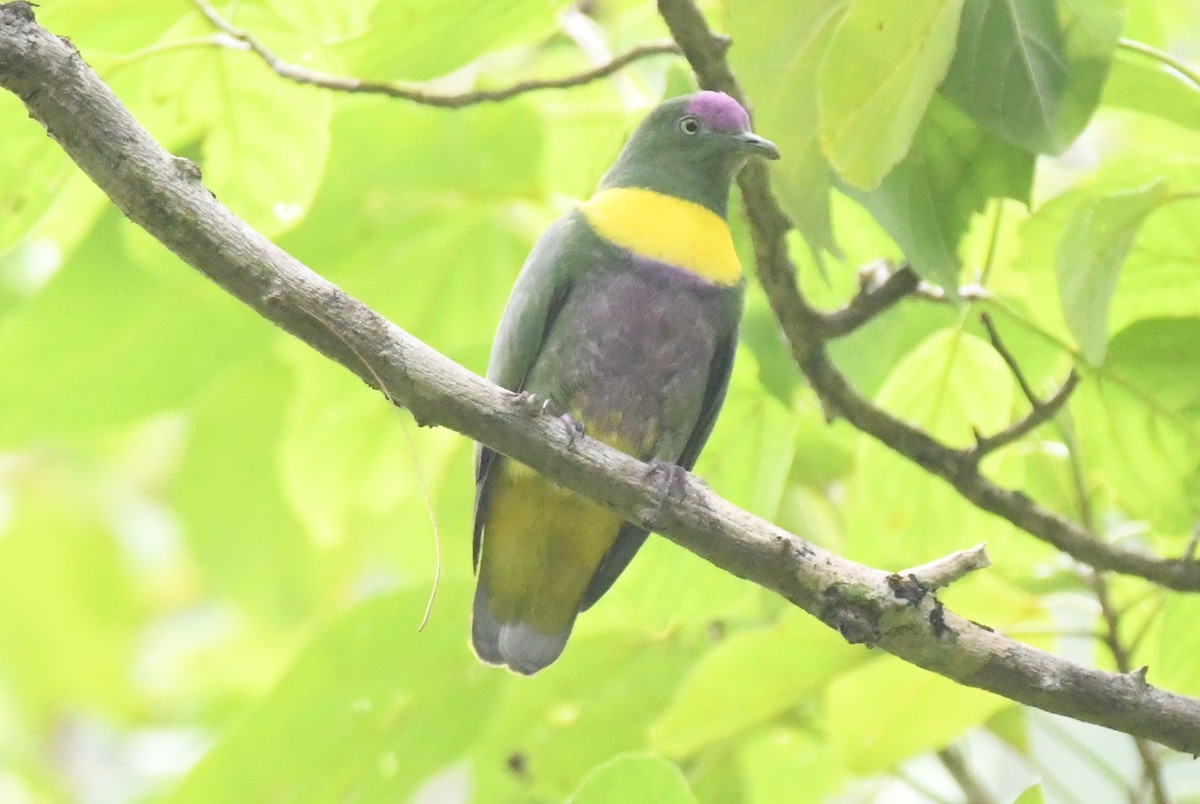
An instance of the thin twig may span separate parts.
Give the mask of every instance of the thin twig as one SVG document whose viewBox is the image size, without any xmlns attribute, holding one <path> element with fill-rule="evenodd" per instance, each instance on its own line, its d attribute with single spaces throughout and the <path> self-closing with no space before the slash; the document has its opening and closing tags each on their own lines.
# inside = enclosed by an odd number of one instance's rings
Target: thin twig
<svg viewBox="0 0 1200 804">
<path fill-rule="evenodd" d="M 1018 362 L 1002 341 L 991 317 L 988 313 L 984 312 L 980 317 L 993 347 L 1007 365 L 1017 381 L 1024 395 L 1035 409 L 1041 404 L 1038 397 L 1027 380 Z"/>
<path fill-rule="evenodd" d="M 1122 48 L 1149 57 L 1165 65 L 1174 70 L 1184 77 L 1198 89 L 1200 89 L 1200 72 L 1187 63 L 1168 53 L 1141 42 L 1125 38 L 1121 38 L 1118 45 Z"/>
<path fill-rule="evenodd" d="M 1079 382 L 1078 373 L 1072 368 L 1066 379 L 1055 393 L 1044 402 L 1038 402 L 1026 417 L 993 435 L 979 438 L 974 446 L 969 451 L 971 457 L 975 459 L 1017 440 L 1055 417 L 1061 409 Z"/>
<path fill-rule="evenodd" d="M 1191 536 L 1186 546 L 1182 557 L 1184 561 L 1191 562 L 1195 560 L 1197 549 L 1200 545 L 1200 523 L 1199 521 L 1193 529 Z"/>
<path fill-rule="evenodd" d="M 482 103 L 504 101 L 526 93 L 550 89 L 560 89 L 578 86 L 609 76 L 637 60 L 651 56 L 679 53 L 676 43 L 669 41 L 650 42 L 637 46 L 602 65 L 574 75 L 553 79 L 536 79 L 519 82 L 504 88 L 489 90 L 479 90 L 457 94 L 444 94 L 428 91 L 416 85 L 366 80 L 315 71 L 283 60 L 250 33 L 229 23 L 205 0 L 192 0 L 197 7 L 211 23 L 230 37 L 228 45 L 253 52 L 278 75 L 294 82 L 347 93 L 377 94 L 440 108 L 459 108 Z"/>
<path fill-rule="evenodd" d="M 964 760 L 959 750 L 954 747 L 948 747 L 937 752 L 940 761 L 962 791 L 968 804 L 992 804 L 995 800 L 990 791 L 975 775 Z"/>
<path fill-rule="evenodd" d="M 440 584 L 442 572 L 442 555 L 440 531 L 431 499 L 417 456 L 417 451 L 403 418 L 398 418 L 400 425 L 412 458 L 417 480 L 430 521 L 434 538 L 435 556 L 435 564 L 434 577 L 424 613 L 416 631 L 422 632 L 428 623 Z M 364 369 L 371 377 L 377 388 L 389 404 L 398 409 L 403 407 L 392 394 L 387 384 L 369 360 L 321 314 L 305 305 L 297 305 L 301 310 L 322 325 L 326 330 L 340 341 L 359 361 Z"/>
<path fill-rule="evenodd" d="M 920 279 L 907 263 L 894 271 L 885 263 L 870 266 L 860 274 L 860 291 L 843 307 L 825 314 L 819 319 L 822 338 L 830 339 L 843 336 L 852 332 L 874 318 L 897 302 L 917 289 Z"/>
<path fill-rule="evenodd" d="M 943 288 L 928 282 L 921 281 L 912 295 L 916 298 L 943 304 L 956 304 L 960 301 L 987 301 L 993 298 L 991 292 L 981 284 L 973 283 L 959 286 L 956 290 L 957 299 L 952 298 Z"/>
</svg>

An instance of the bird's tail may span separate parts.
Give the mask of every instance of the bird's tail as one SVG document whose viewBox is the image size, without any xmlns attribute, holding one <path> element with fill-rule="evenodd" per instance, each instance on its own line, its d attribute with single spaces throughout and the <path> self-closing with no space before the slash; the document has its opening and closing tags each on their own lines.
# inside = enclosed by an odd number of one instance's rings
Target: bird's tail
<svg viewBox="0 0 1200 804">
<path fill-rule="evenodd" d="M 555 661 L 562 654 L 573 626 L 574 616 L 559 633 L 549 634 L 542 633 L 528 623 L 520 621 L 502 622 L 492 614 L 485 583 L 482 577 L 477 586 L 473 607 L 472 638 L 473 649 L 480 659 L 490 664 L 505 665 L 514 671 L 527 675 L 532 675 Z"/>
</svg>

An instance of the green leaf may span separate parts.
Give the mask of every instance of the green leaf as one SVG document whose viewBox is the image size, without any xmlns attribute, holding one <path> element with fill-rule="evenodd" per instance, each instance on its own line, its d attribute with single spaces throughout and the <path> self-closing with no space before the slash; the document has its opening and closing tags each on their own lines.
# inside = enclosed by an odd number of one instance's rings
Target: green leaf
<svg viewBox="0 0 1200 804">
<path fill-rule="evenodd" d="M 1200 376 L 1194 371 L 1197 349 L 1200 344 L 1200 318 L 1147 319 L 1129 326 L 1114 337 L 1104 368 L 1084 380 L 1072 403 L 1083 459 L 1094 480 L 1107 488 L 1127 515 L 1145 519 L 1163 532 L 1183 534 L 1190 530 L 1200 516 Z"/>
<path fill-rule="evenodd" d="M 61 723 L 64 711 L 97 711 L 116 717 L 131 697 L 128 664 L 136 646 L 142 615 L 130 576 L 129 560 L 94 499 L 80 464 L 94 463 L 97 456 L 48 452 L 38 457 L 28 456 L 22 475 L 6 477 L 3 489 L 17 492 L 10 523 L 0 529 L 0 620 L 7 624 L 0 631 L 0 666 L 3 670 L 5 691 L 13 696 L 24 717 L 38 724 Z"/>
<path fill-rule="evenodd" d="M 500 3 L 483 0 L 467 0 L 450 4 L 437 0 L 389 0 L 376 4 L 370 18 L 370 34 L 337 47 L 336 52 L 345 62 L 351 73 L 362 78 L 424 81 L 450 73 L 490 51 L 537 41 L 556 29 L 558 15 L 568 4 L 567 0 L 516 0 Z"/>
<path fill-rule="evenodd" d="M 1055 260 L 1061 300 L 1067 324 L 1080 345 L 1087 360 L 1094 365 L 1102 364 L 1107 347 L 1107 322 L 1109 306 L 1121 267 L 1145 218 L 1168 199 L 1167 179 L 1160 179 L 1136 189 L 1086 198 L 1074 211 L 1066 222 Z"/>
<path fill-rule="evenodd" d="M 989 539 L 1004 523 L 965 502 L 946 484 L 878 442 L 864 437 L 861 441 L 856 472 L 849 483 L 847 505 L 847 546 L 854 557 L 871 565 L 901 568 L 965 547 L 963 540 L 969 538 L 972 544 Z M 988 342 L 957 329 L 945 329 L 931 335 L 896 366 L 875 401 L 897 417 L 955 446 L 973 443 L 975 430 L 993 434 L 1009 424 L 1014 416 L 1014 383 L 1009 369 Z"/>
<path fill-rule="evenodd" d="M 144 82 L 147 101 L 139 106 L 139 116 L 150 131 L 168 148 L 183 149 L 199 145 L 204 182 L 224 204 L 258 230 L 272 236 L 291 228 L 308 212 L 323 178 L 329 149 L 334 93 L 300 85 L 278 76 L 254 53 L 217 47 L 170 49 L 171 44 L 211 34 L 211 25 L 198 13 L 185 17 L 164 36 L 160 46 L 165 49 Z M 327 65 L 320 43 L 292 29 L 286 19 L 263 7 L 246 6 L 230 21 L 264 40 L 285 61 L 303 61 L 306 67 L 322 71 Z"/>
<path fill-rule="evenodd" d="M 957 287 L 959 263 L 957 251 L 972 214 L 982 209 L 989 198 L 1004 196 L 1027 202 L 1033 177 L 1034 155 L 986 133 L 950 104 L 935 96 L 906 156 L 874 190 L 864 193 L 851 190 L 850 195 L 861 201 L 903 250 L 914 269 L 924 278 L 952 290 Z"/>
<path fill-rule="evenodd" d="M 470 589 L 462 584 L 445 584 L 440 591 L 441 611 L 455 612 L 451 621 L 435 616 L 423 633 L 416 630 L 427 595 L 421 590 L 372 598 L 356 606 L 319 633 L 278 683 L 201 761 L 170 801 L 174 804 L 221 801 L 405 801 L 440 771 L 465 756 L 509 675 L 478 663 L 466 644 Z"/>
<path fill-rule="evenodd" d="M 267 4 L 282 18 L 287 19 L 297 28 L 327 44 L 337 44 L 364 36 L 369 32 L 370 17 L 380 0 L 341 0 L 337 3 L 329 3 L 322 0 L 267 0 Z"/>
<path fill-rule="evenodd" d="M 1200 665 L 1196 661 L 1196 656 L 1200 654 L 1200 630 L 1195 627 L 1200 617 L 1200 599 L 1195 595 L 1187 595 L 1168 591 L 1162 614 L 1162 626 L 1160 635 L 1158 663 L 1150 668 L 1151 683 L 1184 695 L 1200 696 Z"/>
<path fill-rule="evenodd" d="M 1125 0 L 1063 0 L 1054 4 L 1045 0 L 966 0 L 955 54 L 942 91 L 989 131 L 1033 152 L 1060 154 L 1078 136 L 1096 108 L 1122 25 Z"/>
<path fill-rule="evenodd" d="M 46 211 L 60 192 L 73 166 L 58 144 L 48 137 L 43 127 L 33 119 L 27 119 L 28 113 L 23 103 L 13 94 L 6 92 L 0 95 L 0 119 L 18 122 L 5 127 L 5 146 L 0 151 L 0 255 L 17 243 Z M 0 282 L 4 281 L 4 271 L 0 268 Z M 39 176 L 39 181 L 27 180 L 31 176 Z"/>
<path fill-rule="evenodd" d="M 140 418 L 193 403 L 228 363 L 259 348 L 272 333 L 271 327 L 195 273 L 173 264 L 161 276 L 135 259 L 121 236 L 118 216 L 111 210 L 74 256 L 35 297 L 14 310 L 3 323 L 4 338 L 0 343 L 0 442 L 16 446 L 39 438 L 71 436 L 135 422 Z"/>
<path fill-rule="evenodd" d="M 1064 318 L 1060 281 L 1049 268 L 1058 258 L 1064 233 L 1077 211 L 1108 195 L 1125 195 L 1169 177 L 1173 199 L 1200 188 L 1200 164 L 1179 161 L 1175 150 L 1169 156 L 1161 152 L 1147 159 L 1114 161 L 1098 178 L 1096 185 L 1067 191 L 1044 205 L 1020 226 L 1020 254 L 1009 271 L 996 272 L 995 290 L 1019 305 L 1038 328 L 1059 341 L 1070 341 L 1073 335 Z M 1176 201 L 1157 207 L 1154 213 L 1143 219 L 1124 264 L 1117 273 L 1117 284 L 1109 305 L 1107 332 L 1112 333 L 1147 317 L 1200 316 L 1200 272 L 1195 271 L 1195 202 Z M 1155 135 L 1139 124 L 1128 134 L 1145 146 Z"/>
<path fill-rule="evenodd" d="M 857 0 L 839 26 L 821 68 L 819 92 L 821 145 L 833 166 L 850 185 L 866 190 L 875 187 L 907 153 L 933 93 L 944 77 L 954 51 L 956 33 L 963 0 L 914 0 L 902 4 L 885 0 Z"/>
<path fill-rule="evenodd" d="M 837 725 L 830 734 L 835 757 L 850 770 L 860 774 L 880 773 L 891 769 L 915 754 L 944 747 L 969 729 L 982 723 L 1009 704 L 1008 700 L 994 694 L 964 686 L 889 656 L 883 656 L 841 676 L 830 686 L 828 702 L 828 721 Z"/>
<path fill-rule="evenodd" d="M 816 804 L 832 800 L 845 781 L 845 771 L 832 755 L 831 746 L 823 737 L 786 727 L 772 727 L 751 735 L 739 744 L 738 760 L 743 769 L 746 789 L 745 804 L 774 804 L 778 802 L 809 802 Z"/>
<path fill-rule="evenodd" d="M 646 634 L 636 630 L 575 633 L 559 661 L 531 678 L 514 678 L 505 691 L 493 718 L 485 726 L 481 747 L 474 759 L 479 787 L 498 799 L 515 798 L 516 789 L 561 801 L 578 788 L 582 779 L 598 764 L 617 755 L 646 749 L 645 729 L 667 703 L 693 658 L 677 629 L 668 633 Z M 579 625 L 587 623 L 592 611 L 582 614 Z M 607 597 L 596 606 L 597 610 L 607 605 Z M 513 770 L 514 757 L 518 759 L 519 772 Z"/>
<path fill-rule="evenodd" d="M 748 95 L 753 101 L 756 129 L 774 140 L 785 157 L 771 169 L 772 180 L 784 209 L 789 213 L 818 261 L 824 252 L 838 255 L 830 213 L 831 170 L 821 150 L 819 139 L 820 110 L 818 104 L 819 78 L 821 67 L 839 24 L 851 5 L 849 0 L 772 0 L 764 2 L 734 4 L 730 9 L 730 34 L 739 45 L 730 51 L 730 61 Z"/>
<path fill-rule="evenodd" d="M 699 661 L 679 689 L 670 705 L 649 729 L 650 746 L 668 756 L 683 759 L 716 742 L 739 734 L 795 707 L 822 688 L 837 674 L 867 659 L 867 654 L 859 647 L 849 645 L 837 633 L 807 615 L 789 612 L 775 625 L 734 634 Z"/>
<path fill-rule="evenodd" d="M 1167 120 L 1188 129 L 1200 130 L 1200 88 L 1175 71 L 1145 57 L 1121 51 L 1114 62 L 1104 90 L 1103 101 L 1105 105 L 1118 106 Z"/>
<path fill-rule="evenodd" d="M 318 581 L 315 548 L 287 507 L 280 484 L 277 463 L 282 413 L 289 395 L 288 376 L 279 365 L 262 359 L 245 361 L 213 383 L 206 400 L 196 408 L 190 432 L 190 442 L 170 490 L 170 499 L 184 523 L 186 541 L 213 594 L 231 600 L 273 624 L 287 623 L 312 614 Z"/>
<path fill-rule="evenodd" d="M 587 776 L 580 788 L 569 799 L 570 804 L 622 804 L 635 801 L 662 802 L 666 804 L 696 804 L 697 800 L 691 791 L 683 774 L 675 764 L 651 754 L 628 754 L 613 759 L 600 766 Z"/>
</svg>

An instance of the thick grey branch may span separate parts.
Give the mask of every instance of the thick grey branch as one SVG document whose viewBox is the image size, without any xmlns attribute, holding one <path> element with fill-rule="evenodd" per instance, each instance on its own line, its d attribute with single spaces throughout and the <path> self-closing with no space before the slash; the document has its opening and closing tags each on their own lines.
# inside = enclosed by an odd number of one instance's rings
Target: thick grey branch
<svg viewBox="0 0 1200 804">
<path fill-rule="evenodd" d="M 1200 701 L 1157 689 L 1141 679 L 1079 666 L 1012 640 L 950 612 L 919 585 L 849 561 L 756 518 L 717 496 L 688 474 L 681 498 L 662 501 L 658 483 L 647 479 L 647 465 L 591 439 L 579 438 L 569 450 L 558 419 L 530 412 L 514 396 L 463 369 L 303 266 L 227 210 L 202 184 L 196 167 L 163 151 L 80 58 L 72 46 L 36 25 L 28 2 L 0 4 L 0 85 L 23 98 L 31 114 L 122 210 L 184 260 L 259 313 L 372 384 L 383 384 L 391 398 L 410 409 L 418 421 L 457 430 L 525 463 L 632 520 L 650 522 L 657 531 L 727 571 L 771 589 L 856 641 L 878 646 L 918 666 L 1029 705 L 1149 738 L 1183 751 L 1200 754 Z"/>
<path fill-rule="evenodd" d="M 452 94 L 431 92 L 417 85 L 366 80 L 320 72 L 285 61 L 250 33 L 229 23 L 205 0 L 194 0 L 196 6 L 213 25 L 229 37 L 230 46 L 253 52 L 272 70 L 281 77 L 295 82 L 348 93 L 377 94 L 421 104 L 444 108 L 458 108 L 483 103 L 504 101 L 529 92 L 578 86 L 609 76 L 639 59 L 661 54 L 678 54 L 678 47 L 671 41 L 646 43 L 635 47 L 603 64 L 581 73 L 554 79 L 537 79 L 520 82 L 504 88 Z"/>
</svg>

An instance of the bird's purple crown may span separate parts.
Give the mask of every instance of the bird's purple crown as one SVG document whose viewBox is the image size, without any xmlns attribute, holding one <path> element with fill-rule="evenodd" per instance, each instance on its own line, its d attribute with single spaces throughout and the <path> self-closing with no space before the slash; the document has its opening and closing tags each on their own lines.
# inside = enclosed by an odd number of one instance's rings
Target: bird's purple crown
<svg viewBox="0 0 1200 804">
<path fill-rule="evenodd" d="M 686 107 L 686 112 L 700 119 L 712 130 L 723 133 L 737 133 L 749 130 L 749 118 L 745 109 L 735 100 L 724 92 L 702 91 L 692 96 Z"/>
</svg>

